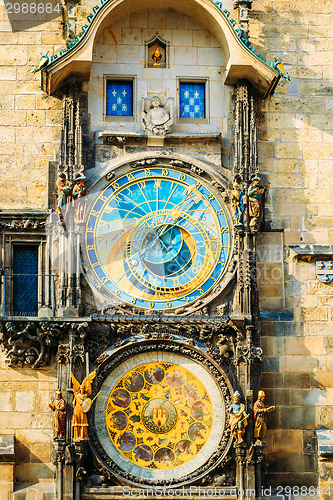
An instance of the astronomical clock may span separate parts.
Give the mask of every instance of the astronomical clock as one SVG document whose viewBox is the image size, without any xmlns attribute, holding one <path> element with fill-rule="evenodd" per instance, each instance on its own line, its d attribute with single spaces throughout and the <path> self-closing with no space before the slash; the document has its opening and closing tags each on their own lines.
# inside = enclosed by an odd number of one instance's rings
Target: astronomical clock
<svg viewBox="0 0 333 500">
<path fill-rule="evenodd" d="M 85 257 L 87 276 L 101 301 L 116 306 L 127 313 L 123 331 L 128 333 L 128 339 L 107 349 L 101 357 L 96 379 L 96 393 L 99 393 L 90 414 L 91 423 L 90 440 L 96 459 L 102 471 L 116 480 L 134 485 L 185 485 L 203 477 L 224 460 L 231 445 L 232 438 L 228 423 L 227 407 L 231 404 L 232 388 L 226 372 L 212 357 L 207 344 L 207 329 L 203 326 L 198 335 L 183 337 L 187 324 L 197 307 L 214 299 L 225 280 L 233 248 L 232 217 L 221 195 L 223 188 L 209 173 L 198 175 L 194 168 L 176 168 L 174 159 L 166 156 L 149 165 L 133 167 L 114 172 L 111 180 L 99 186 L 89 205 L 84 237 Z M 163 321 L 170 317 L 170 328 L 149 327 L 149 321 Z M 141 320 L 141 327 L 135 336 L 129 325 L 131 317 Z M 180 310 L 184 319 L 185 329 L 177 328 L 177 315 Z M 217 339 L 218 328 L 213 326 L 210 332 L 211 338 L 214 330 Z"/>
</svg>

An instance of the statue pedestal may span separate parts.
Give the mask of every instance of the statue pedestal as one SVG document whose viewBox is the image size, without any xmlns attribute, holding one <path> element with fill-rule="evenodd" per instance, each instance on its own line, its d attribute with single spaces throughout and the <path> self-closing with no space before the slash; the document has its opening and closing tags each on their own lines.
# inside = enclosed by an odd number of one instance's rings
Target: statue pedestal
<svg viewBox="0 0 333 500">
<path fill-rule="evenodd" d="M 148 135 L 148 137 L 147 146 L 154 147 L 162 147 L 164 146 L 164 142 L 165 136 L 161 135 Z"/>
</svg>

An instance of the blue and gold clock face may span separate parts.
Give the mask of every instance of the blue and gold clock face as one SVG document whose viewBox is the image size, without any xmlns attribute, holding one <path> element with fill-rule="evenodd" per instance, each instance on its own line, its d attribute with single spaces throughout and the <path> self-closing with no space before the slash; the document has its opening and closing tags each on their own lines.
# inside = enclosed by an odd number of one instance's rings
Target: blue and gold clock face
<svg viewBox="0 0 333 500">
<path fill-rule="evenodd" d="M 107 291 L 119 300 L 140 308 L 159 311 L 182 307 L 192 303 L 207 293 L 216 283 L 224 272 L 228 259 L 231 241 L 230 227 L 225 210 L 213 192 L 202 180 L 171 168 L 146 168 L 126 174 L 110 184 L 99 196 L 94 203 L 88 216 L 86 231 L 86 249 L 90 265 L 96 277 Z"/>
</svg>

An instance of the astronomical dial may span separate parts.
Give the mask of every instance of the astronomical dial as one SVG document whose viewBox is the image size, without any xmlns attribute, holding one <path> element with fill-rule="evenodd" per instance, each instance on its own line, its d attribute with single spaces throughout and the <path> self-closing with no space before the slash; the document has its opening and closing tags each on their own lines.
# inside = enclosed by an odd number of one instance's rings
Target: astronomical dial
<svg viewBox="0 0 333 500">
<path fill-rule="evenodd" d="M 140 308 L 156 310 L 166 310 L 185 306 L 197 300 L 212 288 L 224 272 L 228 259 L 231 241 L 231 236 L 228 218 L 223 207 L 213 192 L 203 181 L 171 168 L 152 168 L 137 170 L 122 176 L 108 186 L 98 197 L 89 213 L 86 231 L 86 249 L 90 264 L 95 276 L 102 284 L 104 288 L 118 299 Z"/>
</svg>

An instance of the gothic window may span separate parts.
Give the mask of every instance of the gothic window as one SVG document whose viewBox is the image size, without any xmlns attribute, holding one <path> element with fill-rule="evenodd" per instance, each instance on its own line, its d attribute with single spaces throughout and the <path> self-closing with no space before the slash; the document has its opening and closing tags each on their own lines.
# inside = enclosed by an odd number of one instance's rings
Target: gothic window
<svg viewBox="0 0 333 500">
<path fill-rule="evenodd" d="M 13 245 L 13 312 L 14 316 L 38 316 L 38 245 Z"/>
<path fill-rule="evenodd" d="M 129 117 L 133 116 L 133 79 L 123 80 L 113 80 L 107 80 L 106 85 L 106 115 L 114 117 Z"/>
<path fill-rule="evenodd" d="M 180 118 L 188 118 L 195 119 L 206 118 L 206 82 L 179 82 L 179 100 Z"/>
</svg>

